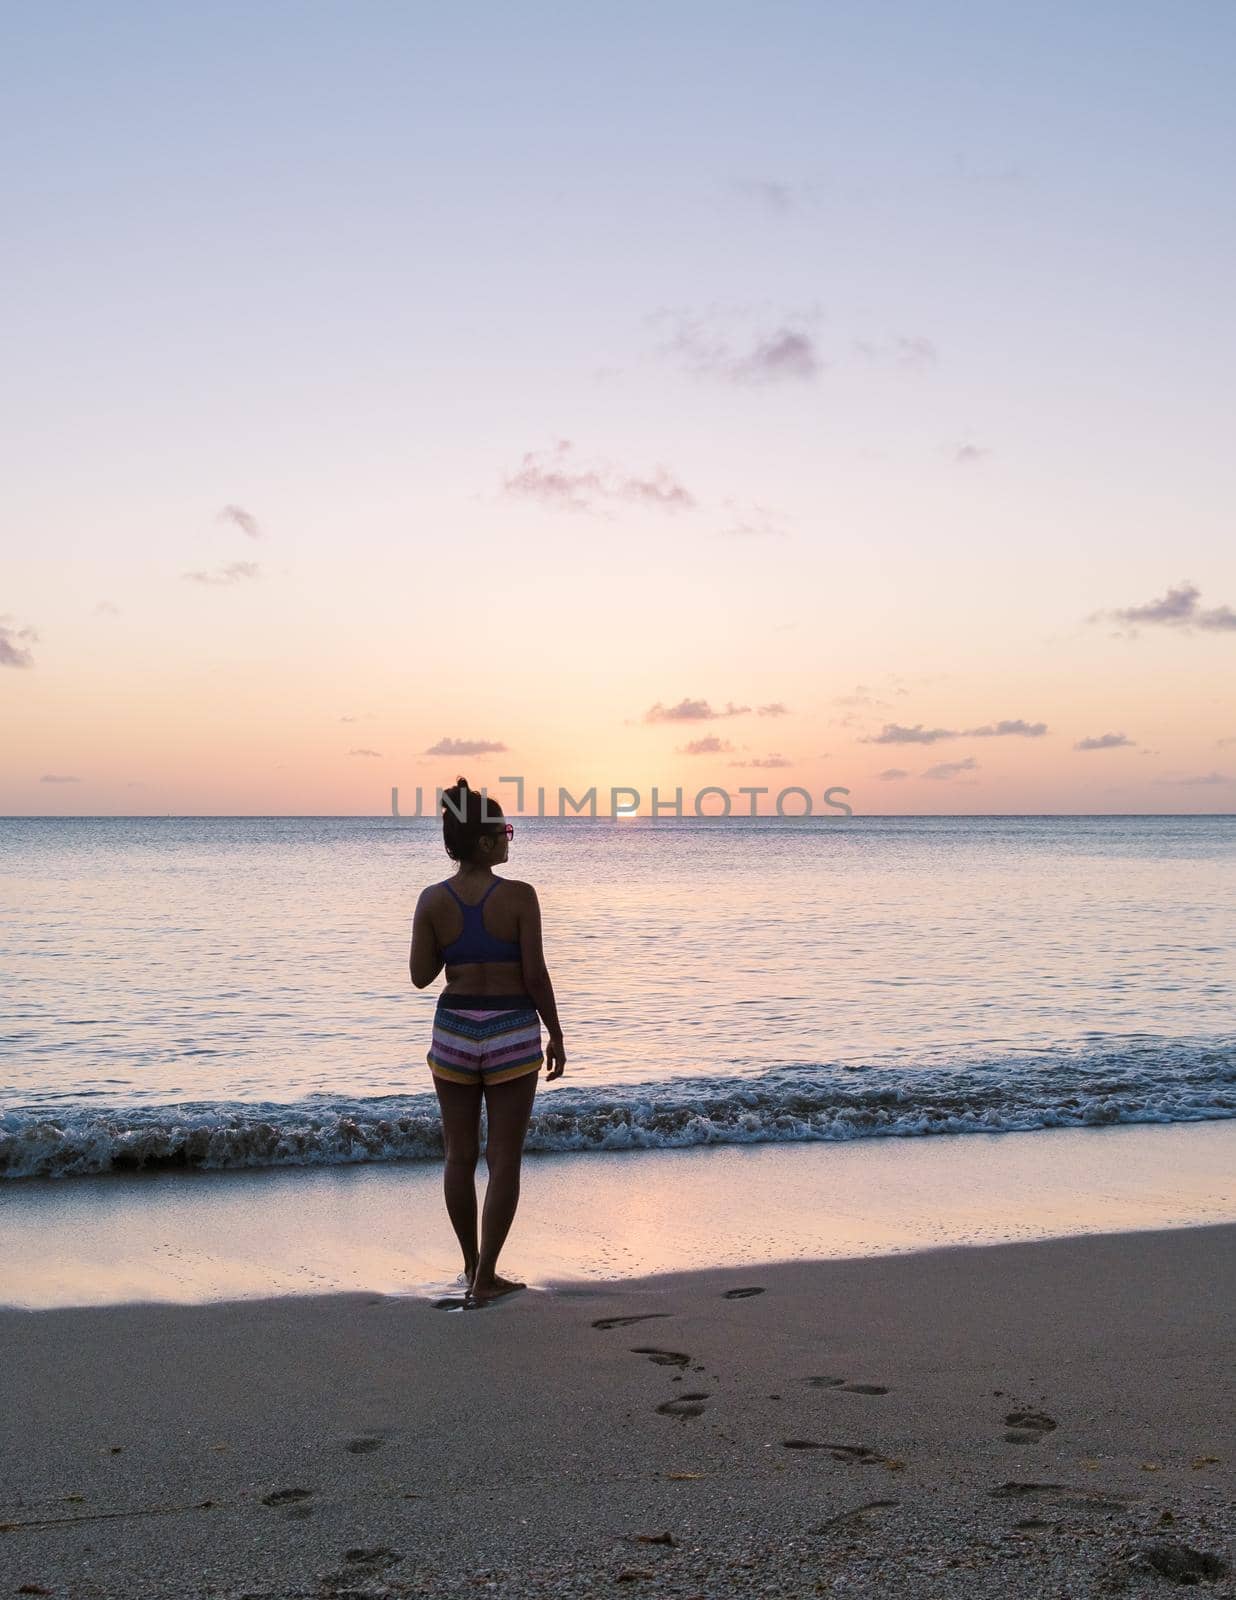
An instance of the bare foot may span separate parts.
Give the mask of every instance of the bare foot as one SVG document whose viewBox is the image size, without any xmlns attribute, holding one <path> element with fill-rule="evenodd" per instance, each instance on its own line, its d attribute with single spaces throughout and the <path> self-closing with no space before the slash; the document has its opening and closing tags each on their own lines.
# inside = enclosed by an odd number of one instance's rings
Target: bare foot
<svg viewBox="0 0 1236 1600">
<path fill-rule="evenodd" d="M 478 1303 L 483 1303 L 503 1295 L 526 1288 L 526 1283 L 508 1279 L 496 1274 L 480 1283 L 474 1278 L 469 1290 L 468 1299 Z"/>
</svg>

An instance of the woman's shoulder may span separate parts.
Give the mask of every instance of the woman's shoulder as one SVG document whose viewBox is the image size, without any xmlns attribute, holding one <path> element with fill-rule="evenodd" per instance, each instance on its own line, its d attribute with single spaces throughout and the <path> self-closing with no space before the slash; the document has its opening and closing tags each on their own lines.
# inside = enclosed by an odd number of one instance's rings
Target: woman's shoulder
<svg viewBox="0 0 1236 1600">
<path fill-rule="evenodd" d="M 524 881 L 503 877 L 497 881 L 511 890 L 511 899 L 518 897 L 526 901 L 536 899 L 536 891 L 532 884 Z"/>
</svg>

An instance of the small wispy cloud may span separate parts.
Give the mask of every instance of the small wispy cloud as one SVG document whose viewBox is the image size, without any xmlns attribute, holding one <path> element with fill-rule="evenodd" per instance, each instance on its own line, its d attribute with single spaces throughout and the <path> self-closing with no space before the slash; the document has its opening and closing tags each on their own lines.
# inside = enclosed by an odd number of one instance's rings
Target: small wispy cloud
<svg viewBox="0 0 1236 1600">
<path fill-rule="evenodd" d="M 858 742 L 881 744 L 912 744 L 927 745 L 943 740 L 955 738 L 959 736 L 957 731 L 943 728 L 927 729 L 921 723 L 910 727 L 887 722 L 879 734 L 862 738 Z"/>
<path fill-rule="evenodd" d="M 1236 612 L 1227 604 L 1205 609 L 1200 606 L 1200 589 L 1186 579 L 1160 597 L 1143 604 L 1091 613 L 1086 621 L 1112 620 L 1128 625 L 1136 633 L 1137 628 L 1144 626 L 1168 627 L 1186 631 L 1236 632 Z"/>
<path fill-rule="evenodd" d="M 1213 770 L 1205 774 L 1176 777 L 1160 777 L 1152 780 L 1155 784 L 1179 786 L 1215 786 L 1231 784 L 1236 781 L 1230 776 Z"/>
<path fill-rule="evenodd" d="M 932 766 L 924 771 L 920 776 L 930 779 L 946 781 L 955 777 L 960 773 L 977 769 L 978 764 L 973 757 L 967 757 L 960 761 L 940 763 Z"/>
<path fill-rule="evenodd" d="M 675 705 L 667 706 L 658 701 L 644 713 L 644 723 L 707 721 L 747 714 L 751 711 L 751 706 L 737 706 L 729 701 L 724 709 L 714 709 L 708 700 L 685 698 Z"/>
<path fill-rule="evenodd" d="M 1006 719 L 993 724 L 963 730 L 963 737 L 1003 737 L 1007 736 L 1040 737 L 1046 734 L 1047 726 L 1044 722 L 1029 723 L 1021 719 Z"/>
<path fill-rule="evenodd" d="M 82 781 L 79 776 L 73 775 L 49 773 L 40 776 L 39 783 L 54 785 L 76 784 Z"/>
<path fill-rule="evenodd" d="M 0 666 L 22 669 L 33 668 L 34 658 L 29 646 L 38 642 L 38 634 L 31 626 L 16 627 L 13 617 L 0 615 Z"/>
<path fill-rule="evenodd" d="M 952 457 L 955 463 L 962 466 L 971 465 L 987 458 L 993 453 L 990 449 L 968 442 L 955 445 L 952 451 Z"/>
<path fill-rule="evenodd" d="M 734 748 L 730 742 L 714 735 L 710 735 L 689 742 L 684 746 L 676 747 L 678 753 L 693 756 L 708 755 L 729 752 Z"/>
<path fill-rule="evenodd" d="M 1236 744 L 1236 735 L 1219 737 L 1215 742 L 1218 747 L 1224 747 L 1229 745 Z"/>
<path fill-rule="evenodd" d="M 756 708 L 757 715 L 761 717 L 778 717 L 790 714 L 789 709 L 783 702 L 772 702 L 761 705 Z"/>
<path fill-rule="evenodd" d="M 862 684 L 857 684 L 852 692 L 847 694 L 833 697 L 833 703 L 850 708 L 881 706 L 890 705 L 888 701 L 874 694 L 868 685 Z"/>
<path fill-rule="evenodd" d="M 790 314 L 764 332 L 736 334 L 722 330 L 715 316 L 708 321 L 689 314 L 666 310 L 655 314 L 649 321 L 668 323 L 672 331 L 667 341 L 659 347 L 659 353 L 695 376 L 745 386 L 760 386 L 784 382 L 812 382 L 826 367 L 810 328 L 815 314 Z"/>
<path fill-rule="evenodd" d="M 1135 743 L 1122 732 L 1109 732 L 1096 736 L 1088 736 L 1074 743 L 1073 749 L 1079 751 L 1090 751 L 1124 747 L 1133 747 Z"/>
<path fill-rule="evenodd" d="M 943 728 L 925 728 L 920 724 L 909 727 L 893 723 L 885 724 L 880 734 L 862 738 L 859 742 L 883 744 L 928 744 L 961 737 L 991 738 L 996 737 L 1040 737 L 1047 733 L 1047 725 L 1042 722 L 1031 723 L 1019 718 L 1001 720 L 980 726 L 958 730 Z M 858 705 L 888 703 L 874 700 L 867 695 L 863 686 L 859 684 L 855 695 L 836 698 L 838 704 Z"/>
<path fill-rule="evenodd" d="M 728 763 L 733 768 L 771 769 L 780 769 L 792 767 L 793 762 L 778 752 L 765 757 L 755 757 Z"/>
<path fill-rule="evenodd" d="M 217 520 L 230 522 L 239 528 L 250 538 L 257 539 L 262 538 L 262 530 L 256 518 L 242 507 L 235 504 L 228 504 L 219 512 Z"/>
<path fill-rule="evenodd" d="M 348 755 L 352 757 L 375 758 L 380 758 L 382 753 L 373 749 L 361 747 L 349 749 Z"/>
<path fill-rule="evenodd" d="M 457 756 L 464 757 L 506 752 L 508 748 L 505 743 L 498 741 L 446 737 L 426 749 L 424 754 L 428 756 Z"/>
<path fill-rule="evenodd" d="M 184 580 L 204 585 L 221 586 L 230 586 L 241 582 L 258 578 L 260 574 L 260 567 L 256 562 L 236 561 L 216 568 L 212 571 L 199 570 L 187 572 L 182 575 Z"/>
<path fill-rule="evenodd" d="M 508 496 L 530 498 L 565 510 L 595 512 L 613 503 L 630 503 L 667 511 L 690 510 L 697 504 L 693 495 L 661 464 L 646 476 L 600 464 L 584 466 L 577 461 L 572 440 L 558 439 L 550 450 L 524 452 L 519 468 L 504 480 L 503 491 Z"/>
<path fill-rule="evenodd" d="M 939 360 L 939 353 L 933 341 L 921 335 L 896 335 L 889 341 L 878 341 L 867 338 L 856 338 L 851 341 L 851 350 L 867 364 L 891 365 L 902 369 L 923 370 L 935 367 Z"/>
<path fill-rule="evenodd" d="M 911 774 L 905 769 L 892 767 L 885 769 L 876 775 L 880 781 L 893 781 L 907 778 Z"/>
<path fill-rule="evenodd" d="M 120 609 L 116 604 L 106 598 L 98 601 L 93 609 L 95 614 L 100 615 L 120 615 Z"/>
<path fill-rule="evenodd" d="M 794 208 L 795 202 L 794 188 L 785 183 L 764 178 L 735 178 L 730 180 L 729 187 L 733 193 L 756 203 L 771 213 L 786 214 Z"/>
</svg>

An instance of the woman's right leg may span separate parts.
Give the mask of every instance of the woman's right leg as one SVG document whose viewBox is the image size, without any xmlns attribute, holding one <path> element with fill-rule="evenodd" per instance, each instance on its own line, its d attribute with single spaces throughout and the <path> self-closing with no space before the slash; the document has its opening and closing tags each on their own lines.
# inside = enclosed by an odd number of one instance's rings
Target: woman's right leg
<svg viewBox="0 0 1236 1600">
<path fill-rule="evenodd" d="M 444 1172 L 444 1196 L 449 1217 L 460 1244 L 464 1259 L 464 1269 L 470 1282 L 475 1272 L 478 1254 L 475 1175 L 479 1157 L 479 1137 L 482 1091 L 480 1082 L 465 1084 L 446 1079 L 434 1074 L 433 1079 L 441 1110 L 445 1153 Z"/>
<path fill-rule="evenodd" d="M 495 1266 L 511 1225 L 519 1199 L 521 1161 L 524 1142 L 537 1087 L 539 1069 L 534 1069 L 517 1078 L 484 1087 L 487 1124 L 485 1152 L 488 1182 L 482 1216 L 479 1258 L 472 1288 L 475 1299 L 482 1299 L 525 1286 L 521 1283 L 497 1277 Z"/>
</svg>

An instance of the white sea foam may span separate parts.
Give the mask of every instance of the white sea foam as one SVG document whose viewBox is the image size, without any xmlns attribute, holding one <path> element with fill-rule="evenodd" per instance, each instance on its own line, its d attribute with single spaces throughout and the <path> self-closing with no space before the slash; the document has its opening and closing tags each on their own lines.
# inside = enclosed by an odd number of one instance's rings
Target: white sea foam
<svg viewBox="0 0 1236 1600">
<path fill-rule="evenodd" d="M 539 1096 L 526 1144 L 530 1152 L 577 1152 L 999 1132 L 1136 1123 L 1177 1123 L 1236 1117 L 1236 1039 L 1156 1040 L 1143 1037 L 1092 1049 L 1065 1048 L 1004 1058 L 942 1060 L 916 1067 L 799 1065 L 775 1069 L 757 1077 L 686 1077 L 617 1086 L 560 1086 Z M 442 1154 L 437 1104 L 432 1094 L 362 1098 L 320 1095 L 292 1103 L 208 1102 L 101 1107 L 97 1104 L 16 1107 L 0 1115 L 0 1178 L 38 1178 L 177 1168 L 212 1170 L 434 1159 Z"/>
</svg>

